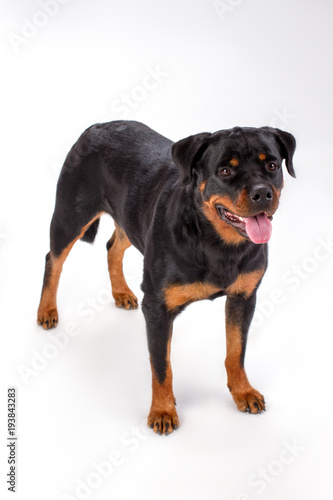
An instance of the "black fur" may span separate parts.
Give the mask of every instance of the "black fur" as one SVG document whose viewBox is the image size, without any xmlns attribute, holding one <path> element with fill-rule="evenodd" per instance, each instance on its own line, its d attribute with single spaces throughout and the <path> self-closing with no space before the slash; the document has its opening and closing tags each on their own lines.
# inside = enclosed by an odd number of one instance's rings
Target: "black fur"
<svg viewBox="0 0 333 500">
<path fill-rule="evenodd" d="M 214 195 L 227 196 L 234 202 L 242 191 L 248 192 L 256 185 L 266 185 L 279 191 L 282 186 L 282 162 L 285 158 L 288 172 L 295 177 L 292 160 L 296 142 L 291 134 L 268 127 L 258 128 L 236 128 L 213 133 L 201 133 L 174 143 L 142 124 L 136 122 L 117 121 L 92 126 L 83 133 L 67 157 L 59 178 L 55 210 L 51 226 L 51 251 L 58 256 L 93 218 L 103 212 L 110 214 L 126 234 L 130 241 L 144 256 L 144 273 L 142 287 L 144 297 L 142 306 L 147 325 L 148 344 L 153 368 L 161 384 L 166 377 L 166 352 L 174 318 L 188 303 L 182 304 L 170 311 L 165 305 L 165 290 L 169 285 L 195 283 L 209 283 L 221 290 L 211 295 L 211 299 L 225 294 L 227 288 L 242 274 L 267 267 L 267 244 L 255 244 L 246 237 L 236 245 L 224 240 L 203 211 L 203 203 Z M 242 333 L 242 364 L 244 360 L 247 333 L 255 308 L 255 290 L 251 297 L 239 296 L 227 298 L 227 321 L 239 323 Z M 98 226 L 97 219 L 88 229 L 82 239 L 90 242 L 94 240 Z M 230 160 L 236 157 L 240 164 L 224 179 L 220 169 L 230 165 Z M 247 198 L 248 216 L 262 212 Z M 276 162 L 277 168 L 275 172 L 268 171 L 267 164 L 270 160 Z M 265 162 L 259 160 L 258 155 L 263 151 L 267 155 Z M 112 238 L 107 245 L 109 249 L 113 242 Z"/>
<path fill-rule="evenodd" d="M 100 219 L 98 219 L 94 221 L 88 228 L 81 239 L 81 240 L 89 243 L 93 243 L 97 234 L 99 225 Z"/>
</svg>

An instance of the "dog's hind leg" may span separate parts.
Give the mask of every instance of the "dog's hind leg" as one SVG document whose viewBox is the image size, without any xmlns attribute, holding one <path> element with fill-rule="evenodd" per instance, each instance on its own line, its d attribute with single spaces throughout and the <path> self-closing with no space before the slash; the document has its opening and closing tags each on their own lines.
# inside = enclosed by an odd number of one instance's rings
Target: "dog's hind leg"
<svg viewBox="0 0 333 500">
<path fill-rule="evenodd" d="M 47 330 L 56 327 L 58 322 L 58 315 L 56 298 L 59 281 L 63 265 L 72 248 L 77 240 L 84 237 L 85 233 L 94 226 L 95 230 L 99 220 L 101 213 L 98 214 L 86 223 L 76 223 L 74 228 L 73 220 L 68 215 L 67 221 L 61 220 L 55 211 L 51 224 L 51 247 L 50 252 L 46 255 L 45 270 L 41 297 L 37 315 L 37 323 Z"/>
<path fill-rule="evenodd" d="M 136 297 L 127 285 L 123 272 L 123 268 L 122 263 L 124 254 L 127 248 L 128 248 L 132 245 L 123 229 L 115 222 L 115 230 L 111 238 L 107 243 L 108 257 L 108 266 L 112 289 L 112 293 L 117 307 L 129 310 L 138 308 L 138 301 Z"/>
</svg>

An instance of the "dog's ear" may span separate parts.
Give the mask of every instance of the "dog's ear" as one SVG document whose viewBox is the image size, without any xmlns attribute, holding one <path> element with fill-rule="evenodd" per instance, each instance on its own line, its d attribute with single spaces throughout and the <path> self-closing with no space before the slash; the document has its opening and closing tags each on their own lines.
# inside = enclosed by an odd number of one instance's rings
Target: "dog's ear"
<svg viewBox="0 0 333 500">
<path fill-rule="evenodd" d="M 281 152 L 281 154 L 285 161 L 288 173 L 293 177 L 296 178 L 296 176 L 293 165 L 293 156 L 295 151 L 296 145 L 296 141 L 293 135 L 289 133 L 276 128 L 268 127 L 262 127 L 267 130 L 273 133 L 278 144 Z"/>
<path fill-rule="evenodd" d="M 204 152 L 208 146 L 211 135 L 211 133 L 200 133 L 181 140 L 173 144 L 171 152 L 173 160 L 179 169 L 180 179 L 180 183 L 184 186 L 188 185 L 192 179 L 193 169 L 195 165 L 201 158 Z"/>
</svg>

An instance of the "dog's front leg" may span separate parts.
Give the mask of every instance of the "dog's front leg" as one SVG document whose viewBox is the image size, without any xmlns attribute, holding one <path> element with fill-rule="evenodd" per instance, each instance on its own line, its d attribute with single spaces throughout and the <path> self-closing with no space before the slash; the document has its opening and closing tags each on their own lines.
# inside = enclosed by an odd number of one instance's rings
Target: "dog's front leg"
<svg viewBox="0 0 333 500">
<path fill-rule="evenodd" d="M 228 387 L 239 410 L 243 412 L 259 413 L 265 409 L 265 404 L 264 397 L 250 385 L 244 367 L 244 360 L 249 327 L 255 310 L 256 296 L 255 292 L 248 298 L 242 295 L 231 295 L 227 297 L 226 306 L 226 330 L 227 352 L 225 363 L 228 379 Z"/>
<path fill-rule="evenodd" d="M 172 373 L 170 359 L 170 351 L 172 334 L 173 318 L 167 311 L 164 304 L 159 304 L 156 298 L 145 296 L 142 304 L 142 308 L 146 321 L 148 345 L 152 372 L 152 402 L 150 412 L 148 418 L 148 426 L 152 428 L 157 434 L 169 434 L 179 426 L 179 421 L 175 406 L 175 400 L 172 387 Z"/>
</svg>

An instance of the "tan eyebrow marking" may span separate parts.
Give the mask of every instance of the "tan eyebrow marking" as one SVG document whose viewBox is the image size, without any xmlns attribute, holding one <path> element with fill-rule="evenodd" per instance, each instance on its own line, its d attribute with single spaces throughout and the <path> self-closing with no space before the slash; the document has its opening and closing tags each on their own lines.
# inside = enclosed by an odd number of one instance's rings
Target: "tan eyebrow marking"
<svg viewBox="0 0 333 500">
<path fill-rule="evenodd" d="M 229 164 L 233 167 L 235 167 L 239 165 L 239 160 L 235 158 L 232 158 L 229 163 L 231 163 Z"/>
<path fill-rule="evenodd" d="M 262 153 L 260 154 L 259 155 L 259 159 L 263 161 L 266 159 L 266 154 Z"/>
</svg>

